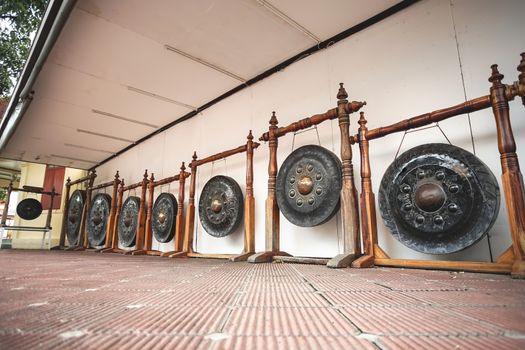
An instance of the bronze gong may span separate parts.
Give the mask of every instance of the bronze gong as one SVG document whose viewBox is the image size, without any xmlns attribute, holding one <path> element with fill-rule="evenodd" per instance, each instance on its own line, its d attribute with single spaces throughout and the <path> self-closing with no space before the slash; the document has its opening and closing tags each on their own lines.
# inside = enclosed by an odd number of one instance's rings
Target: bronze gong
<svg viewBox="0 0 525 350">
<path fill-rule="evenodd" d="M 33 220 L 39 217 L 43 209 L 41 203 L 37 199 L 31 198 L 26 198 L 19 202 L 16 209 L 17 214 L 21 219 L 28 220 Z"/>
<path fill-rule="evenodd" d="M 68 241 L 70 245 L 74 245 L 78 244 L 82 216 L 86 195 L 86 191 L 82 190 L 75 190 L 69 199 L 69 202 L 66 221 L 66 234 Z"/>
<path fill-rule="evenodd" d="M 465 249 L 478 241 L 489 231 L 497 217 L 499 209 L 500 197 L 497 180 L 488 167 L 478 157 L 463 149 L 447 144 L 425 144 L 406 151 L 389 166 L 382 179 L 379 194 L 379 205 L 383 221 L 396 239 L 406 246 L 422 253 L 439 254 L 453 253 Z"/>
<path fill-rule="evenodd" d="M 111 195 L 100 193 L 93 198 L 89 212 L 87 222 L 86 221 L 87 227 L 88 239 L 90 246 L 94 247 L 104 244 L 106 237 L 107 225 L 107 221 L 110 214 L 111 204 Z"/>
<path fill-rule="evenodd" d="M 120 212 L 118 223 L 118 232 L 119 242 L 125 247 L 130 247 L 135 245 L 137 229 L 139 224 L 138 219 L 140 207 L 140 198 L 135 196 L 129 196 L 122 205 Z"/>
<path fill-rule="evenodd" d="M 339 209 L 340 203 L 340 194 L 342 186 L 342 173 L 340 160 L 334 153 L 320 146 L 314 145 L 308 145 L 299 148 L 292 152 L 285 160 L 281 166 L 277 177 L 276 188 L 278 205 L 281 212 L 290 222 L 298 226 L 311 227 L 325 223 L 335 215 Z"/>
<path fill-rule="evenodd" d="M 155 201 L 152 211 L 152 216 L 151 220 L 153 235 L 158 242 L 165 243 L 172 240 L 175 232 L 176 220 L 176 216 L 178 205 L 177 201 L 174 195 L 170 193 L 161 193 Z"/>
<path fill-rule="evenodd" d="M 218 175 L 210 179 L 205 185 L 201 193 L 199 201 L 199 218 L 205 231 L 212 236 L 217 237 L 223 237 L 232 234 L 242 221 L 243 215 L 243 205 L 244 201 L 242 192 L 240 187 L 236 181 L 230 177 Z"/>
</svg>

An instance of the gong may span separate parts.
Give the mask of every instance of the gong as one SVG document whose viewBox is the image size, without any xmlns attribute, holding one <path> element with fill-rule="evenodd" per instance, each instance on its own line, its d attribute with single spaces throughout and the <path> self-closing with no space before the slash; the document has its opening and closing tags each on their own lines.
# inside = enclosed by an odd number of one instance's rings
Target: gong
<svg viewBox="0 0 525 350">
<path fill-rule="evenodd" d="M 118 224 L 118 232 L 119 242 L 125 247 L 130 247 L 135 245 L 136 236 L 137 230 L 139 224 L 138 219 L 140 207 L 140 198 L 135 196 L 129 196 L 124 202 L 121 209 Z"/>
<path fill-rule="evenodd" d="M 397 240 L 409 248 L 423 253 L 444 254 L 460 251 L 479 241 L 491 228 L 498 214 L 500 197 L 497 180 L 488 167 L 474 155 L 458 147 L 446 144 L 425 144 L 406 151 L 389 166 L 382 179 L 379 194 L 379 205 L 383 221 Z"/>
<path fill-rule="evenodd" d="M 152 215 L 151 222 L 153 234 L 155 238 L 158 242 L 165 243 L 172 240 L 175 232 L 176 216 L 178 206 L 177 201 L 174 195 L 170 193 L 161 193 L 155 201 L 152 211 Z"/>
<path fill-rule="evenodd" d="M 88 216 L 87 223 L 86 221 L 87 227 L 88 239 L 90 246 L 94 247 L 104 244 L 106 237 L 107 225 L 107 221 L 110 214 L 111 204 L 111 195 L 100 193 L 93 198 Z"/>
<path fill-rule="evenodd" d="M 308 145 L 299 148 L 294 151 L 285 159 L 278 173 L 276 185 L 278 206 L 282 214 L 293 224 L 304 227 L 313 227 L 324 223 L 331 219 L 337 212 L 340 206 L 340 194 L 342 186 L 342 167 L 339 158 L 332 152 L 320 146 Z"/>
<path fill-rule="evenodd" d="M 41 203 L 37 200 L 33 198 L 26 198 L 19 202 L 16 209 L 17 214 L 21 219 L 28 220 L 33 220 L 40 216 L 43 209 Z"/>
<path fill-rule="evenodd" d="M 85 190 L 75 190 L 69 199 L 69 203 L 68 207 L 66 223 L 66 235 L 70 245 L 75 245 L 78 241 L 80 229 L 82 214 L 84 206 L 86 194 Z"/>
<path fill-rule="evenodd" d="M 243 217 L 243 195 L 240 187 L 236 181 L 230 177 L 218 175 L 212 178 L 206 183 L 201 193 L 199 201 L 199 217 L 202 225 L 205 231 L 212 236 L 217 237 L 223 237 L 229 235 L 234 232 L 241 222 Z"/>
</svg>

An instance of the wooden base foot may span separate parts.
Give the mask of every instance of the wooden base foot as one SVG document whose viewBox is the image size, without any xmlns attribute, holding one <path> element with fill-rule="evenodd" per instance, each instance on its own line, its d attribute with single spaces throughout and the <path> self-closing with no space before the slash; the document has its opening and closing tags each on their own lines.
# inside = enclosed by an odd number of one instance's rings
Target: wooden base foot
<svg viewBox="0 0 525 350">
<path fill-rule="evenodd" d="M 101 250 L 100 249 L 100 253 L 110 253 L 114 252 L 114 249 L 112 248 L 105 248 Z"/>
<path fill-rule="evenodd" d="M 350 254 L 346 253 L 348 254 L 339 254 L 329 260 L 326 266 L 330 268 L 344 268 L 349 267 L 354 260 L 356 260 L 356 254 Z"/>
<path fill-rule="evenodd" d="M 516 260 L 513 264 L 512 266 L 511 277 L 515 279 L 525 279 L 525 261 L 522 261 Z"/>
<path fill-rule="evenodd" d="M 170 251 L 166 252 L 161 252 L 160 256 L 165 257 L 169 257 L 169 256 L 180 252 L 174 251 Z"/>
<path fill-rule="evenodd" d="M 251 256 L 255 253 L 253 252 L 249 252 L 247 253 L 243 253 L 239 255 L 235 256 L 229 258 L 230 261 L 235 262 L 245 261 Z"/>
<path fill-rule="evenodd" d="M 73 251 L 83 251 L 86 249 L 82 246 L 77 246 L 79 247 L 70 247 L 74 249 L 70 249 Z M 69 251 L 69 248 L 68 249 Z"/>
<path fill-rule="evenodd" d="M 132 251 L 127 255 L 147 255 L 147 251 L 145 250 L 134 250 L 136 251 Z"/>
<path fill-rule="evenodd" d="M 55 246 L 50 248 L 49 250 L 66 250 L 67 248 L 66 246 L 62 246 L 58 245 L 60 246 Z"/>
<path fill-rule="evenodd" d="M 360 257 L 352 262 L 351 267 L 356 268 L 367 268 L 373 265 L 374 265 L 374 256 L 370 255 L 364 255 Z"/>
<path fill-rule="evenodd" d="M 327 258 L 323 258 L 303 257 L 289 256 L 275 255 L 272 260 L 275 262 L 292 263 L 304 264 L 325 265 L 328 263 L 329 259 Z"/>
<path fill-rule="evenodd" d="M 247 261 L 251 263 L 261 263 L 272 262 L 274 256 L 291 256 L 291 255 L 285 252 L 279 251 L 268 251 L 266 252 L 257 253 L 255 254 L 250 256 Z"/>
<path fill-rule="evenodd" d="M 146 250 L 145 252 L 144 250 L 144 255 L 155 256 L 161 256 L 162 252 L 161 251 L 153 250 Z M 134 253 L 133 255 L 135 255 Z"/>
<path fill-rule="evenodd" d="M 186 258 L 187 256 L 187 252 L 177 252 L 168 256 L 170 258 Z"/>
</svg>

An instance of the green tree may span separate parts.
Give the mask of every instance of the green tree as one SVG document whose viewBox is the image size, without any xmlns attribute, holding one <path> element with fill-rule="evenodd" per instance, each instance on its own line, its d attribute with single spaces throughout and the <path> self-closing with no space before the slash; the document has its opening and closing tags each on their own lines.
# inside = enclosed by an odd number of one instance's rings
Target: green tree
<svg viewBox="0 0 525 350">
<path fill-rule="evenodd" d="M 32 37 L 37 30 L 44 13 L 48 0 L 0 0 L 0 96 L 8 96 L 11 92 L 13 86 L 13 82 L 19 77 L 30 50 Z"/>
</svg>

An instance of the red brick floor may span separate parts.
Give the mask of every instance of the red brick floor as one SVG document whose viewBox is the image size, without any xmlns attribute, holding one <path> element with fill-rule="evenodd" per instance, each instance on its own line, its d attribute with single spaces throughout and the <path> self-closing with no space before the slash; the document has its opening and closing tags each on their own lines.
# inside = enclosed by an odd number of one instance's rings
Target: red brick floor
<svg viewBox="0 0 525 350">
<path fill-rule="evenodd" d="M 332 270 L 322 266 L 273 263 L 265 264 L 232 263 L 220 260 L 188 259 L 171 259 L 156 257 L 135 257 L 82 252 L 1 250 L 0 255 L 0 349 L 302 349 L 525 349 L 525 281 L 513 280 L 507 276 L 388 268 L 359 270 L 351 269 Z"/>
</svg>

